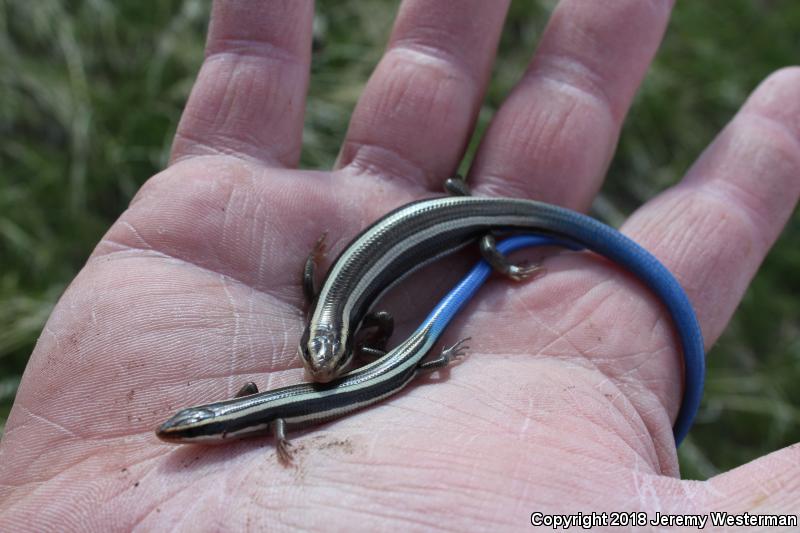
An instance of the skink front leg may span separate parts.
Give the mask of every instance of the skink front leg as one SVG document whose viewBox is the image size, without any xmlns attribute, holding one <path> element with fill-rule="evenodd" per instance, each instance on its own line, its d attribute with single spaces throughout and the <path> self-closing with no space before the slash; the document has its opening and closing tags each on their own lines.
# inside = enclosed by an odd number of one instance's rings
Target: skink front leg
<svg viewBox="0 0 800 533">
<path fill-rule="evenodd" d="M 461 175 L 457 174 L 452 177 L 446 179 L 444 186 L 445 191 L 452 196 L 472 196 L 471 191 L 464 178 Z"/>
<path fill-rule="evenodd" d="M 309 307 L 316 297 L 317 293 L 315 279 L 315 273 L 317 265 L 325 255 L 325 242 L 328 232 L 324 232 L 317 240 L 312 250 L 309 254 L 305 263 L 302 275 L 302 285 L 304 296 Z"/>
<path fill-rule="evenodd" d="M 292 466 L 293 460 L 291 449 L 293 447 L 286 437 L 286 426 L 285 421 L 281 418 L 277 418 L 271 424 L 271 428 L 276 444 L 277 455 L 280 463 L 285 466 Z"/>
<path fill-rule="evenodd" d="M 381 357 L 386 354 L 386 345 L 393 332 L 394 326 L 394 321 L 393 317 L 389 312 L 383 311 L 379 311 L 370 313 L 362 320 L 361 330 L 365 329 L 376 328 L 368 337 L 359 343 L 358 348 L 360 355 L 366 355 L 373 358 Z"/>
<path fill-rule="evenodd" d="M 466 355 L 466 351 L 470 347 L 463 345 L 472 338 L 471 337 L 467 337 L 460 340 L 450 347 L 443 349 L 439 356 L 431 360 L 419 364 L 417 368 L 421 371 L 434 371 L 445 367 L 455 360 Z"/>
<path fill-rule="evenodd" d="M 233 398 L 239 398 L 250 395 L 258 393 L 258 388 L 256 384 L 252 381 L 244 384 L 239 390 Z"/>
</svg>

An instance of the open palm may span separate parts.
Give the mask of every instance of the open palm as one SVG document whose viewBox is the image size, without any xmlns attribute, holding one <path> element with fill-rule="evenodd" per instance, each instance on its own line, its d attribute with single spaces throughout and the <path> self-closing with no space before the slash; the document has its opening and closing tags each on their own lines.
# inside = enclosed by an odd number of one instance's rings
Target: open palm
<svg viewBox="0 0 800 533">
<path fill-rule="evenodd" d="M 441 379 L 420 380 L 405 393 L 366 411 L 294 437 L 297 467 L 281 467 L 268 437 L 219 447 L 173 446 L 158 442 L 152 430 L 178 408 L 231 397 L 250 378 L 263 390 L 304 379 L 296 351 L 304 317 L 299 270 L 318 236 L 327 231 L 331 258 L 365 225 L 397 205 L 438 193 L 463 156 L 488 79 L 506 8 L 503 2 L 430 2 L 407 0 L 402 6 L 387 50 L 356 108 L 334 172 L 297 171 L 309 66 L 313 6 L 308 2 L 218 3 L 212 16 L 207 57 L 180 124 L 169 169 L 149 180 L 100 244 L 54 310 L 32 355 L 2 441 L 0 471 L 0 530 L 102 530 L 180 526 L 191 531 L 295 526 L 309 529 L 525 526 L 531 511 L 792 511 L 800 505 L 799 495 L 782 488 L 797 482 L 800 449 L 786 449 L 705 482 L 680 482 L 671 428 L 682 394 L 680 353 L 667 315 L 650 293 L 615 266 L 580 253 L 548 258 L 546 275 L 527 285 L 494 280 L 449 330 L 448 339 L 471 335 L 470 357 Z M 525 197 L 585 210 L 599 188 L 629 103 L 660 41 L 669 16 L 670 2 L 561 0 L 529 68 L 488 129 L 469 175 L 474 194 Z M 681 182 L 637 211 L 622 229 L 669 266 L 690 295 L 708 344 L 717 338 L 800 195 L 800 71 L 787 68 L 764 82 Z M 421 318 L 454 277 L 440 268 L 401 286 L 389 304 L 409 324 Z"/>
</svg>

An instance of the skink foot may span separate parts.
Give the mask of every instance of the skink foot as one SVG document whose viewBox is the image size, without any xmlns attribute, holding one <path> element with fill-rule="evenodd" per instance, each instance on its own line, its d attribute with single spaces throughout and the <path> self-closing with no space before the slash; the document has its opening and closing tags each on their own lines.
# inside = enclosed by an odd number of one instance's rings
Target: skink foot
<svg viewBox="0 0 800 533">
<path fill-rule="evenodd" d="M 493 235 L 485 235 L 480 242 L 480 250 L 485 260 L 497 271 L 516 281 L 521 281 L 529 278 L 535 274 L 541 275 L 545 273 L 545 269 L 539 264 L 528 264 L 524 262 L 517 264 L 511 263 L 496 247 L 496 242 Z"/>
<path fill-rule="evenodd" d="M 293 466 L 292 444 L 286 439 L 286 430 L 285 421 L 282 419 L 277 419 L 272 422 L 271 428 L 276 442 L 276 449 L 279 462 L 284 466 Z"/>
<path fill-rule="evenodd" d="M 444 184 L 444 188 L 447 193 L 453 196 L 471 196 L 471 191 L 464 178 L 461 175 L 457 174 L 452 177 L 447 179 Z"/>
<path fill-rule="evenodd" d="M 464 344 L 471 339 L 471 337 L 467 337 L 460 340 L 450 347 L 443 349 L 439 357 L 422 363 L 418 367 L 420 371 L 434 371 L 445 367 L 459 358 L 465 356 L 469 347 Z"/>
</svg>

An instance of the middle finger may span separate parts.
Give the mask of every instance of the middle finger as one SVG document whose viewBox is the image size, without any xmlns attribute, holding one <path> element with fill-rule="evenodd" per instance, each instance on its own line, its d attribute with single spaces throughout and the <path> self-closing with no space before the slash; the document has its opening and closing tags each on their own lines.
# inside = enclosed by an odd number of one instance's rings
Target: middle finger
<svg viewBox="0 0 800 533">
<path fill-rule="evenodd" d="M 381 175 L 440 191 L 445 178 L 457 168 L 471 133 L 487 83 L 507 7 L 507 1 L 459 0 L 406 0 L 401 6 L 387 50 L 368 83 L 356 106 L 336 167 L 350 167 L 359 172 Z"/>
</svg>

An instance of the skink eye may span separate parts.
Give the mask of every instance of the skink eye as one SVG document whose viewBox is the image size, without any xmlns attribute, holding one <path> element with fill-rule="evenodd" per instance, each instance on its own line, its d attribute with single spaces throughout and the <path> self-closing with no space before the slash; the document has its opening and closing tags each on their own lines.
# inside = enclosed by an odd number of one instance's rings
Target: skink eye
<svg viewBox="0 0 800 533">
<path fill-rule="evenodd" d="M 188 426 L 193 426 L 205 420 L 213 418 L 215 414 L 212 410 L 205 408 L 189 408 L 178 412 L 161 426 L 160 430 L 181 429 Z"/>
</svg>

